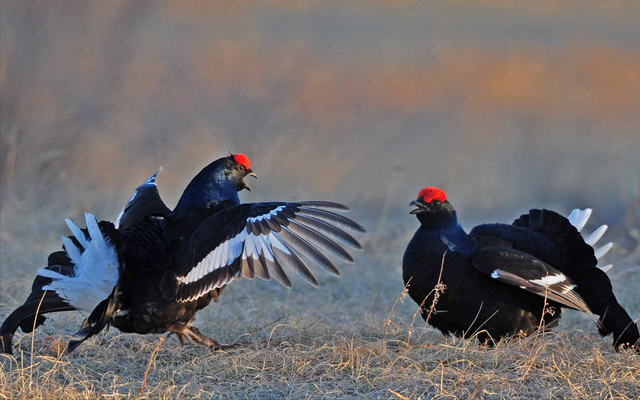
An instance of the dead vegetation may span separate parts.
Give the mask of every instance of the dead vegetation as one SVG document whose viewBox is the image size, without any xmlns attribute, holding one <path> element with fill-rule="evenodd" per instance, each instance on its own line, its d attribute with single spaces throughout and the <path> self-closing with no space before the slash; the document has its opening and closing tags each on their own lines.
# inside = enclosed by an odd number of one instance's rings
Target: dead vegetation
<svg viewBox="0 0 640 400">
<path fill-rule="evenodd" d="M 553 332 L 496 344 L 494 349 L 479 346 L 476 341 L 442 337 L 438 332 L 424 327 L 422 318 L 412 319 L 417 307 L 401 290 L 398 277 L 380 277 L 374 257 L 362 255 L 357 266 L 345 268 L 342 280 L 324 277 L 320 289 L 313 289 L 296 278 L 293 290 L 286 290 L 273 283 L 249 281 L 235 283 L 218 302 L 199 314 L 197 325 L 208 335 L 226 341 L 239 340 L 244 345 L 237 349 L 215 352 L 189 345 L 182 348 L 175 337 L 124 334 L 111 330 L 86 342 L 70 355 L 65 353 L 66 341 L 79 325 L 80 317 L 70 314 L 54 317 L 33 335 L 18 333 L 15 343 L 15 357 L 0 355 L 0 398 L 57 399 L 139 398 L 160 399 L 191 398 L 315 399 L 352 397 L 411 399 L 428 398 L 637 399 L 640 394 L 640 359 L 631 352 L 614 353 L 610 338 L 601 338 L 587 319 L 571 312 L 565 313 L 579 322 L 565 323 Z M 637 306 L 631 305 L 630 312 L 637 314 Z M 619 293 L 624 300 L 628 288 Z M 11 308 L 3 305 L 4 314 Z"/>
<path fill-rule="evenodd" d="M 198 348 L 181 349 L 176 340 L 168 340 L 159 347 L 154 363 L 147 364 L 158 342 L 157 338 L 109 333 L 85 345 L 72 355 L 64 354 L 65 343 L 63 331 L 50 328 L 37 334 L 34 345 L 35 356 L 30 355 L 29 337 L 22 336 L 16 357 L 2 356 L 3 369 L 0 373 L 0 395 L 4 398 L 132 398 L 140 392 L 143 398 L 334 398 L 357 397 L 380 398 L 428 398 L 446 396 L 454 398 L 577 398 L 636 399 L 640 391 L 640 364 L 636 355 L 629 353 L 613 354 L 608 340 L 601 340 L 591 333 L 564 331 L 544 335 L 537 340 L 529 339 L 500 344 L 493 350 L 479 346 L 473 341 L 443 340 L 435 332 L 428 332 L 420 343 L 408 345 L 405 334 L 399 333 L 390 337 L 384 346 L 382 339 L 343 332 L 329 333 L 301 327 L 297 321 L 272 327 L 260 335 L 248 336 L 242 348 L 226 352 L 211 352 Z M 142 385 L 147 365 L 151 365 L 146 386 Z"/>
</svg>

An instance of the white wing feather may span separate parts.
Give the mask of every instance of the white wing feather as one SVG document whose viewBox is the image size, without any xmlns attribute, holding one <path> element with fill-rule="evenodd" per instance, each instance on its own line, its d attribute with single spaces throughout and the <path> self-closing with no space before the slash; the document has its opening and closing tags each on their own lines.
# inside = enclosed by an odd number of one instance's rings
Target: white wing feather
<svg viewBox="0 0 640 400">
<path fill-rule="evenodd" d="M 230 265 L 239 257 L 243 259 L 251 258 L 258 263 L 260 255 L 263 254 L 266 259 L 273 262 L 276 258 L 271 248 L 275 248 L 290 256 L 290 251 L 283 243 L 281 238 L 273 231 L 266 235 L 262 233 L 256 235 L 246 229 L 244 229 L 234 237 L 219 245 L 202 260 L 185 276 L 176 277 L 179 283 L 186 284 L 195 282 L 218 269 L 226 267 Z M 221 285 L 229 283 L 228 279 L 219 284 L 214 282 L 184 301 L 189 301 L 198 297 L 203 293 L 210 291 Z M 252 222 L 270 218 L 284 207 L 279 207 L 266 214 L 248 219 Z M 239 278 L 241 274 L 237 273 L 232 279 Z"/>
</svg>

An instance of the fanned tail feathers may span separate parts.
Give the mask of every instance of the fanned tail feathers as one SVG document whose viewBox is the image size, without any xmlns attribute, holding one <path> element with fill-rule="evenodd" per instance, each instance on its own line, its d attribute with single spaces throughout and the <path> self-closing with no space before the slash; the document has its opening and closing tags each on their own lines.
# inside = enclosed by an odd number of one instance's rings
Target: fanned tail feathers
<svg viewBox="0 0 640 400">
<path fill-rule="evenodd" d="M 87 326 L 79 333 L 84 336 L 83 340 L 98 332 L 107 324 L 116 304 L 112 293 L 117 283 L 120 265 L 118 256 L 119 234 L 111 223 L 102 221 L 99 225 L 93 215 L 85 214 L 86 230 L 84 231 L 67 219 L 67 223 L 74 236 L 62 238 L 65 250 L 52 253 L 49 257 L 47 267 L 38 270 L 38 274 L 34 280 L 31 293 L 25 303 L 8 316 L 0 328 L 0 336 L 2 340 L 2 350 L 7 353 L 12 353 L 12 339 L 19 326 L 25 333 L 31 332 L 46 320 L 44 314 L 56 312 L 76 310 L 91 314 L 87 321 Z M 73 349 L 82 341 L 70 343 L 69 351 Z"/>
<path fill-rule="evenodd" d="M 602 237 L 609 227 L 605 224 L 600 226 L 584 239 L 586 244 L 594 248 L 594 254 L 598 260 L 604 256 L 613 246 L 613 242 L 609 242 L 602 246 L 596 249 L 595 245 Z M 572 225 L 580 232 L 581 232 L 591 215 L 593 210 L 589 208 L 582 210 L 575 208 L 567 218 Z M 611 264 L 600 266 L 598 261 L 598 268 L 605 272 L 609 271 L 614 266 Z"/>
<path fill-rule="evenodd" d="M 87 229 L 87 235 L 70 220 L 66 220 L 67 224 L 79 246 L 71 238 L 63 237 L 66 252 L 74 266 L 74 272 L 72 276 L 62 274 L 50 269 L 38 269 L 38 275 L 53 280 L 42 289 L 53 291 L 66 302 L 83 313 L 91 313 L 99 303 L 106 299 L 111 293 L 118 280 L 120 265 L 116 248 L 104 237 L 94 216 L 87 213 L 85 217 Z"/>
</svg>

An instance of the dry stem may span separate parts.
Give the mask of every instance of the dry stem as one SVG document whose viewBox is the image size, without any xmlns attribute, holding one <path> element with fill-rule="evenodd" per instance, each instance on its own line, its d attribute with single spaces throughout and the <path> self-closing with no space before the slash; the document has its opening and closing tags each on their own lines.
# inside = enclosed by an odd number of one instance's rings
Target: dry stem
<svg viewBox="0 0 640 400">
<path fill-rule="evenodd" d="M 143 381 L 138 393 L 138 399 L 140 399 L 142 394 L 142 392 L 147 383 L 147 376 L 150 369 L 153 363 L 155 357 L 162 343 L 164 342 L 165 338 L 166 337 L 162 336 L 157 344 L 154 349 L 149 359 L 147 367 L 144 373 L 144 376 Z"/>
</svg>

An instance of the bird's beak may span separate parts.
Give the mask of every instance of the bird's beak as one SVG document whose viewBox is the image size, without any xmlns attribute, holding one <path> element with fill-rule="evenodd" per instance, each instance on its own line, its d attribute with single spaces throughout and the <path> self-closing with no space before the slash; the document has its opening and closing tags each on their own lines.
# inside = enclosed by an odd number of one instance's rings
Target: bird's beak
<svg viewBox="0 0 640 400">
<path fill-rule="evenodd" d="M 413 200 L 409 205 L 410 207 L 412 206 L 419 207 L 415 209 L 411 211 L 410 210 L 410 214 L 417 214 L 428 211 L 428 210 L 423 203 L 420 202 L 420 199 L 415 199 L 417 200 Z"/>
<path fill-rule="evenodd" d="M 250 191 L 251 191 L 251 189 L 249 185 L 243 179 L 242 182 L 242 188 L 247 190 Z M 249 168 L 247 176 L 250 176 L 256 179 L 257 179 L 257 175 L 250 169 Z"/>
</svg>

